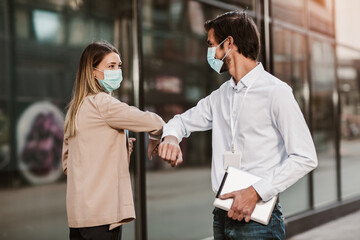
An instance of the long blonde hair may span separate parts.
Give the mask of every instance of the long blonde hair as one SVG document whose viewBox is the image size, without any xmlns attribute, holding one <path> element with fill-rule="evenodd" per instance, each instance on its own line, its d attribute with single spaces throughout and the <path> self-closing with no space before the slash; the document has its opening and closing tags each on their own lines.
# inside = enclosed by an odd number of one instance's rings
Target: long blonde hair
<svg viewBox="0 0 360 240">
<path fill-rule="evenodd" d="M 106 42 L 93 42 L 86 47 L 83 52 L 81 56 L 76 77 L 73 93 L 72 99 L 68 106 L 68 110 L 66 115 L 65 122 L 64 132 L 65 136 L 69 138 L 75 136 L 77 131 L 76 117 L 80 107 L 84 99 L 89 95 L 96 94 L 100 92 L 105 92 L 101 87 L 93 75 L 93 68 L 97 67 L 98 65 L 108 53 L 114 52 L 120 55 L 118 51 L 115 47 L 110 44 Z"/>
</svg>

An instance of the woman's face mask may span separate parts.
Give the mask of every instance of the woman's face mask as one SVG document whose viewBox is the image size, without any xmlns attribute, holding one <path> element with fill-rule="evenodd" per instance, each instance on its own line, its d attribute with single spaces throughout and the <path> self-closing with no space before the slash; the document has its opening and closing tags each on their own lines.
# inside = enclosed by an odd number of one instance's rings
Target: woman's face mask
<svg viewBox="0 0 360 240">
<path fill-rule="evenodd" d="M 121 69 L 111 70 L 105 70 L 103 71 L 99 69 L 95 68 L 93 68 L 99 71 L 104 73 L 104 79 L 102 80 L 95 78 L 103 89 L 108 92 L 111 92 L 119 88 L 121 83 L 123 79 L 122 75 L 122 71 Z"/>
<path fill-rule="evenodd" d="M 227 38 L 221 42 L 218 46 L 214 47 L 209 47 L 208 49 L 207 56 L 207 60 L 211 68 L 212 68 L 219 74 L 221 74 L 221 70 L 224 63 L 224 61 L 223 61 L 227 55 L 230 51 L 232 49 L 229 49 L 221 60 L 220 59 L 216 59 L 215 56 L 217 47 L 221 46 L 227 39 Z"/>
</svg>

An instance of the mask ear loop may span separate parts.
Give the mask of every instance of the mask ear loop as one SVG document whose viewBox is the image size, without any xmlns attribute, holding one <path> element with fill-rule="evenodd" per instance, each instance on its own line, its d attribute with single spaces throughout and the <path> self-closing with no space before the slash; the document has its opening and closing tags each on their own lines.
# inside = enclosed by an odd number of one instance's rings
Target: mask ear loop
<svg viewBox="0 0 360 240">
<path fill-rule="evenodd" d="M 96 67 L 93 68 L 96 70 L 104 73 L 104 71 L 100 71 L 102 70 L 96 68 Z M 98 79 L 95 75 L 94 77 L 97 81 L 101 81 L 101 79 Z"/>
<path fill-rule="evenodd" d="M 229 49 L 222 59 L 221 58 L 222 62 L 228 54 L 232 49 Z"/>
<path fill-rule="evenodd" d="M 227 40 L 229 39 L 227 38 L 225 38 L 216 48 L 220 46 Z M 224 59 L 228 54 L 231 50 L 230 48 L 221 60 L 223 61 Z"/>
<path fill-rule="evenodd" d="M 217 46 L 216 47 L 216 48 L 222 45 L 228 38 L 226 38 Z"/>
<path fill-rule="evenodd" d="M 94 67 L 94 69 L 104 73 L 105 72 L 101 70 Z"/>
</svg>

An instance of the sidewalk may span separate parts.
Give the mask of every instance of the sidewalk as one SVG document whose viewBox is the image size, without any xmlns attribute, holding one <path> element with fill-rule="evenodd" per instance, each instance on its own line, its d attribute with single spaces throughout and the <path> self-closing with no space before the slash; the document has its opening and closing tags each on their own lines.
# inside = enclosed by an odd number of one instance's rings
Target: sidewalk
<svg viewBox="0 0 360 240">
<path fill-rule="evenodd" d="M 360 210 L 355 212 L 320 226 L 289 238 L 289 240 L 360 240 Z"/>
</svg>

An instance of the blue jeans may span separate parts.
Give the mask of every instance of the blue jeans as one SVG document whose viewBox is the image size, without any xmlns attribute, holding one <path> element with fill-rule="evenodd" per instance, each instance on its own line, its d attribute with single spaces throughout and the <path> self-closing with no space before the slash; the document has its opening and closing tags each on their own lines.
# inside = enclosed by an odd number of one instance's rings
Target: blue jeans
<svg viewBox="0 0 360 240">
<path fill-rule="evenodd" d="M 214 240 L 238 240 L 242 239 L 251 240 L 267 240 L 274 239 L 281 240 L 285 239 L 285 234 L 284 219 L 282 215 L 280 203 L 276 203 L 273 213 L 267 226 L 253 221 L 247 223 L 243 220 L 239 221 L 228 218 L 227 212 L 219 208 L 215 208 L 213 212 L 214 217 L 213 224 Z"/>
</svg>

